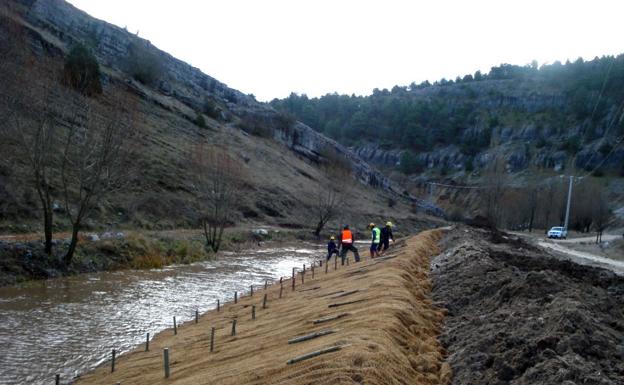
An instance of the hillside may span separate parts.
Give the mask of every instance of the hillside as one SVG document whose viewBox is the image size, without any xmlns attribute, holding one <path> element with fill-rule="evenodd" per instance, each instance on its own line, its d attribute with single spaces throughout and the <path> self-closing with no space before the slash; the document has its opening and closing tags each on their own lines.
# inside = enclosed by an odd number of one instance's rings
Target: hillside
<svg viewBox="0 0 624 385">
<path fill-rule="evenodd" d="M 375 89 L 371 95 L 362 97 L 331 94 L 311 99 L 303 95 L 292 94 L 289 98 L 271 101 L 274 107 L 294 114 L 306 124 L 353 148 L 366 159 L 378 164 L 398 168 L 409 174 L 426 171 L 446 174 L 483 169 L 494 155 L 502 155 L 509 171 L 518 172 L 529 168 L 551 170 L 557 172 L 600 169 L 602 173 L 621 174 L 624 170 L 624 147 L 615 147 L 624 134 L 622 107 L 624 80 L 624 54 L 616 57 L 604 57 L 585 62 L 581 59 L 571 63 L 562 64 L 519 66 L 506 64 L 492 68 L 488 75 L 479 73 L 448 81 L 444 79 L 434 84 L 425 83 L 383 90 Z"/>
<path fill-rule="evenodd" d="M 349 191 L 349 206 L 341 209 L 332 226 L 345 222 L 368 222 L 380 213 L 387 217 L 407 219 L 410 206 L 436 209 L 419 200 L 402 198 L 402 191 L 352 151 L 301 123 L 262 104 L 158 49 L 149 42 L 122 29 L 91 17 L 62 0 L 42 1 L 20 0 L 3 2 L 0 8 L 0 47 L 3 59 L 0 76 L 6 86 L 1 90 L 0 116 L 27 120 L 42 115 L 51 114 L 56 125 L 63 127 L 73 123 L 63 113 L 72 103 L 62 98 L 45 99 L 42 95 L 46 84 L 56 87 L 71 50 L 79 45 L 91 52 L 99 64 L 102 93 L 88 98 L 99 108 L 124 104 L 118 112 L 128 114 L 134 127 L 141 135 L 134 161 L 138 171 L 125 191 L 118 191 L 100 203 L 85 223 L 87 229 L 128 227 L 163 228 L 196 226 L 195 201 L 189 157 L 198 142 L 224 150 L 239 163 L 246 177 L 231 223 L 260 223 L 288 228 L 309 228 L 315 226 L 310 220 L 321 182 L 328 178 L 321 166 L 337 157 L 348 162 L 353 180 L 343 182 L 355 187 Z M 6 137 L 1 144 L 3 153 L 11 154 L 0 161 L 0 230 L 7 232 L 36 230 L 40 228 L 39 204 L 27 166 L 26 154 L 20 154 L 13 137 Z M 57 219 L 55 229 L 68 229 L 68 220 L 58 202 L 62 198 L 60 182 L 55 181 L 51 187 Z M 29 108 L 15 110 L 10 104 L 15 94 L 34 89 L 21 102 Z M 389 200 L 397 202 L 389 207 Z"/>
<path fill-rule="evenodd" d="M 592 207 L 600 201 L 608 202 L 610 209 L 617 212 L 624 203 L 624 104 L 624 55 L 562 64 L 517 66 L 506 64 L 492 68 L 488 74 L 477 73 L 451 80 L 394 87 L 390 90 L 375 89 L 370 96 L 328 94 L 319 98 L 293 94 L 284 99 L 270 102 L 276 109 L 293 114 L 305 123 L 342 143 L 404 185 L 408 191 L 445 207 L 455 219 L 487 214 L 493 185 L 499 184 L 502 209 L 491 220 L 505 227 L 516 228 L 548 227 L 562 224 L 567 186 L 562 176 L 571 174 L 584 179 L 575 179 L 571 226 L 584 232 L 599 225 L 597 220 L 587 219 L 588 211 L 600 211 L 600 207 Z M 621 225 L 624 218 L 620 215 L 614 226 Z M 467 184 L 469 188 L 453 187 Z"/>
</svg>

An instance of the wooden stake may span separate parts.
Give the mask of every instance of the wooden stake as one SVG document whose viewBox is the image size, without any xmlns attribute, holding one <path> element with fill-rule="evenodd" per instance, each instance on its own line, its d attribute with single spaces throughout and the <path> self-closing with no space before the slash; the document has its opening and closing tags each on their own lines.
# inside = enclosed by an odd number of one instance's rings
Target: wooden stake
<svg viewBox="0 0 624 385">
<path fill-rule="evenodd" d="M 266 309 L 267 298 L 267 294 L 265 293 L 264 295 L 262 308 L 265 309 Z"/>
<path fill-rule="evenodd" d="M 367 300 L 365 299 L 358 299 L 360 300 L 348 301 L 350 302 L 337 303 L 328 305 L 329 308 L 342 306 L 352 304 L 362 302 Z"/>
<path fill-rule="evenodd" d="M 337 270 L 337 260 L 338 256 L 336 253 L 335 258 L 334 270 Z"/>
<path fill-rule="evenodd" d="M 210 352 L 213 352 L 214 350 L 214 341 L 215 331 L 215 327 L 211 327 L 210 345 Z"/>
<path fill-rule="evenodd" d="M 326 263 L 325 266 L 325 274 L 329 273 L 328 272 L 328 269 L 329 263 Z M 329 262 L 328 260 L 327 262 Z"/>
<path fill-rule="evenodd" d="M 315 273 L 315 265 L 313 264 L 311 269 L 312 273 L 312 279 L 314 279 Z"/>
<path fill-rule="evenodd" d="M 336 332 L 336 330 L 330 330 L 332 329 L 328 330 L 324 330 L 305 335 L 293 338 L 289 340 L 288 339 L 288 344 L 292 344 L 301 342 L 316 338 L 330 334 L 332 334 Z"/>
<path fill-rule="evenodd" d="M 256 309 L 255 305 L 252 305 L 252 320 L 255 320 L 256 316 Z"/>
<path fill-rule="evenodd" d="M 177 325 L 176 318 L 177 317 L 173 316 L 174 331 L 174 335 L 177 335 Z"/>
<path fill-rule="evenodd" d="M 60 385 L 60 374 L 56 374 L 55 377 L 55 385 Z"/>
<path fill-rule="evenodd" d="M 330 298 L 332 299 L 338 298 L 342 297 L 357 293 L 358 291 L 359 293 L 359 289 L 354 290 L 340 293 L 338 293 Z"/>
<path fill-rule="evenodd" d="M 235 305 L 237 303 L 238 295 L 237 297 L 237 293 L 235 290 L 234 301 Z"/>
<path fill-rule="evenodd" d="M 199 315 L 198 309 L 196 309 L 195 312 L 195 321 L 196 325 L 198 323 Z"/>
<path fill-rule="evenodd" d="M 163 352 L 164 366 L 165 378 L 169 378 L 170 376 L 169 356 L 169 349 L 164 347 Z"/>
<path fill-rule="evenodd" d="M 250 296 L 253 296 L 253 285 L 250 285 Z"/>
<path fill-rule="evenodd" d="M 268 280 L 265 280 L 264 290 L 267 290 L 268 284 Z"/>
<path fill-rule="evenodd" d="M 332 346 L 327 348 L 316 351 L 299 356 L 289 360 L 287 363 L 288 365 L 292 364 L 311 358 L 327 353 L 334 352 L 339 350 L 342 348 L 339 346 Z"/>
<path fill-rule="evenodd" d="M 304 279 L 305 271 L 302 271 L 301 274 L 301 282 L 303 286 L 304 283 Z"/>
<path fill-rule="evenodd" d="M 149 331 L 146 335 L 146 339 L 145 350 L 146 352 L 149 351 L 149 346 L 150 338 L 149 340 L 150 335 Z"/>
<path fill-rule="evenodd" d="M 115 366 L 116 350 L 114 349 L 112 349 L 112 354 L 111 369 L 111 373 L 115 371 Z"/>
<path fill-rule="evenodd" d="M 281 299 L 282 298 L 283 288 L 284 287 L 280 286 L 279 298 Z"/>
<path fill-rule="evenodd" d="M 323 318 L 317 319 L 313 321 L 313 324 L 318 324 L 327 322 L 339 319 L 346 316 L 350 315 L 350 313 L 343 313 L 336 315 Z"/>
<path fill-rule="evenodd" d="M 221 311 L 220 310 L 220 301 L 218 298 L 217 303 L 217 312 Z"/>
<path fill-rule="evenodd" d="M 234 336 L 236 335 L 236 324 L 237 320 L 235 318 L 232 322 L 232 324 L 231 335 Z"/>
</svg>

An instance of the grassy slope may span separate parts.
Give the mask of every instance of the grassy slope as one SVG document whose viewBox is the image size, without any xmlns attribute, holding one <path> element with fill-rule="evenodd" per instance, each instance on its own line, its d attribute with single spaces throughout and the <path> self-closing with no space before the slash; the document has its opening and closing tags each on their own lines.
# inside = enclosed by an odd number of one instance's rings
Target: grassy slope
<svg viewBox="0 0 624 385">
<path fill-rule="evenodd" d="M 318 181 L 326 178 L 313 163 L 271 140 L 248 135 L 231 123 L 223 123 L 206 117 L 208 128 L 200 128 L 192 122 L 195 112 L 177 100 L 135 82 L 128 88 L 126 84 L 128 75 L 103 66 L 103 70 L 110 78 L 100 99 L 110 101 L 109 91 L 115 88 L 130 99 L 138 96 L 132 121 L 144 132 L 142 153 L 136 161 L 141 167 L 141 173 L 128 190 L 118 194 L 101 203 L 92 217 L 85 224 L 85 229 L 118 228 L 172 228 L 192 225 L 193 195 L 190 191 L 190 172 L 187 161 L 194 144 L 204 140 L 226 149 L 243 163 L 248 176 L 247 185 L 233 221 L 291 226 L 292 224 L 309 227 L 314 225 L 312 206 Z M 0 232 L 35 231 L 40 228 L 38 203 L 28 183 L 28 170 L 21 161 L 3 165 L 1 173 L 7 173 L 5 188 L 10 194 L 9 207 L 21 208 L 9 214 L 0 214 Z M 388 198 L 385 192 L 350 181 L 345 182 L 355 186 L 348 199 L 348 205 L 340 210 L 340 214 L 332 225 L 347 222 L 380 222 L 390 219 L 404 223 L 410 216 L 408 203 L 401 201 L 392 209 L 387 206 Z M 64 58 L 57 53 L 66 51 L 67 47 L 44 31 L 17 19 L 25 28 L 34 32 L 28 35 L 28 39 L 40 39 L 51 47 L 44 54 L 55 52 L 47 66 L 61 68 Z M 68 229 L 68 220 L 62 213 L 56 213 L 57 230 Z M 28 81 L 35 75 L 26 73 L 19 75 Z M 56 76 L 53 70 L 46 70 L 45 76 Z M 63 101 L 55 101 L 59 110 L 63 108 Z M 17 152 L 17 148 L 7 147 L 3 151 Z M 29 72 L 32 68 L 24 68 L 22 72 Z M 33 46 L 42 43 L 34 41 Z M 9 77 L 16 74 L 2 74 Z"/>
</svg>

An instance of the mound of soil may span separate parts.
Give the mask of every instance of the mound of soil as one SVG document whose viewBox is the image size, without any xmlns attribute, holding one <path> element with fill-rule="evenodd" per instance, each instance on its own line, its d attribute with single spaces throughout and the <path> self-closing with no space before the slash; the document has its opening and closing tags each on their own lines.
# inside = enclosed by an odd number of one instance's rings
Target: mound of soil
<svg viewBox="0 0 624 385">
<path fill-rule="evenodd" d="M 575 264 L 553 258 L 543 251 L 513 243 L 493 244 L 486 231 L 471 229 L 460 229 L 449 235 L 446 251 L 432 261 L 433 296 L 435 300 L 444 304 L 448 310 L 442 341 L 448 353 L 448 360 L 454 372 L 452 384 L 624 384 L 624 279 L 609 271 Z"/>
</svg>

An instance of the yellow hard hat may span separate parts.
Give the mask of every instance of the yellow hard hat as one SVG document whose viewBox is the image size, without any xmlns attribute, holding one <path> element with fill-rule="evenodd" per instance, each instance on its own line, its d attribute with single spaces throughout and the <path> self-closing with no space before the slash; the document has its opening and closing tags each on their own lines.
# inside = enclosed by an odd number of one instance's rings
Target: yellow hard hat
<svg viewBox="0 0 624 385">
<path fill-rule="evenodd" d="M 375 224 L 371 222 L 369 225 L 370 228 L 375 227 Z"/>
<path fill-rule="evenodd" d="M 392 222 L 388 221 L 387 223 L 386 221 L 386 226 L 392 227 L 393 226 Z"/>
<path fill-rule="evenodd" d="M 335 237 L 333 236 L 330 237 L 331 240 L 335 240 Z"/>
</svg>

